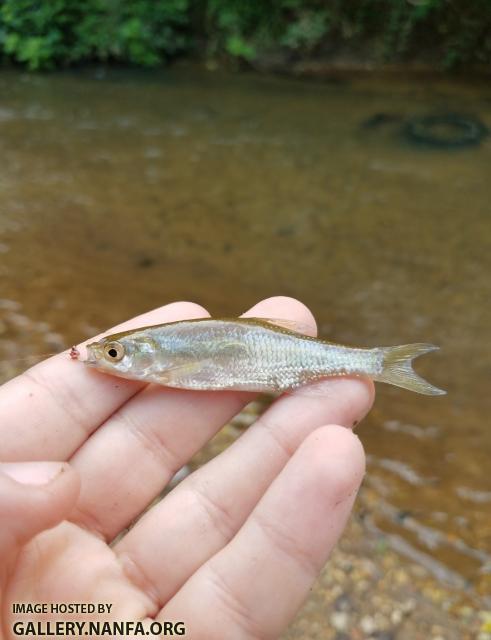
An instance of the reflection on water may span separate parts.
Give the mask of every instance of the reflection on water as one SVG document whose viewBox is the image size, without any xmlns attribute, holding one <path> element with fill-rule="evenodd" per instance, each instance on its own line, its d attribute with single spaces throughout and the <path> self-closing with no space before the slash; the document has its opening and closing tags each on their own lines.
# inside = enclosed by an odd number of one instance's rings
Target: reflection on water
<svg viewBox="0 0 491 640">
<path fill-rule="evenodd" d="M 299 297 L 315 311 L 323 335 L 336 341 L 369 346 L 425 341 L 441 344 L 442 352 L 421 361 L 420 372 L 450 393 L 444 398 L 428 398 L 381 386 L 375 409 L 359 432 L 369 454 L 369 472 L 363 499 L 373 527 L 383 530 L 421 559 L 430 558 L 438 570 L 483 594 L 491 572 L 490 474 L 491 434 L 486 417 L 490 413 L 491 227 L 489 220 L 491 144 L 488 138 L 479 148 L 451 152 L 414 149 L 399 135 L 399 123 L 409 116 L 445 110 L 476 113 L 489 126 L 491 122 L 491 87 L 472 84 L 359 78 L 334 86 L 244 76 L 230 77 L 181 69 L 160 74 L 105 72 L 37 77 L 5 72 L 0 77 L 0 146 L 3 163 L 0 175 L 0 359 L 4 379 L 23 367 L 15 359 L 51 352 L 142 311 L 179 298 L 198 300 L 216 314 L 237 314 L 262 297 L 279 293 Z M 376 113 L 395 113 L 394 118 L 372 129 L 360 125 Z"/>
</svg>

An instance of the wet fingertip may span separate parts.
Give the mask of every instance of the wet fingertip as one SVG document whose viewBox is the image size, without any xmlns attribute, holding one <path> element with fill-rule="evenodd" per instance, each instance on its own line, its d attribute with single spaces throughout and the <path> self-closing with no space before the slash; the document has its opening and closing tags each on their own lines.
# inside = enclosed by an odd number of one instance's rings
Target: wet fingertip
<svg viewBox="0 0 491 640">
<path fill-rule="evenodd" d="M 365 413 L 367 413 L 372 407 L 375 400 L 375 384 L 370 378 L 366 377 L 360 377 L 355 379 L 363 385 L 363 391 L 360 390 L 360 394 L 365 403 L 366 409 Z M 360 421 L 358 418 L 358 422 Z"/>
<path fill-rule="evenodd" d="M 362 444 L 358 436 L 344 426 L 339 424 L 332 423 L 321 426 L 316 429 L 305 439 L 304 444 L 310 446 L 322 444 L 326 444 L 330 447 L 334 445 L 339 452 L 343 455 L 348 455 L 351 449 L 355 448 L 364 453 Z"/>
<path fill-rule="evenodd" d="M 358 489 L 365 473 L 366 461 L 364 448 L 358 436 L 349 429 L 337 424 L 332 424 L 318 428 L 305 439 L 304 445 L 308 450 L 308 457 L 311 463 L 323 471 L 323 481 L 326 487 L 330 487 L 331 492 L 336 487 L 336 497 L 335 501 L 339 501 L 339 496 L 348 496 Z"/>
<path fill-rule="evenodd" d="M 285 296 L 275 296 L 265 299 L 257 303 L 243 314 L 245 316 L 253 316 L 256 314 L 261 317 L 281 319 L 282 318 L 295 320 L 304 325 L 308 326 L 311 330 L 312 335 L 317 335 L 317 324 L 314 316 L 308 307 L 296 298 Z"/>
<path fill-rule="evenodd" d="M 343 420 L 343 424 L 348 427 L 353 428 L 359 424 L 360 422 L 372 408 L 375 398 L 375 386 L 372 380 L 366 377 L 356 376 L 333 378 L 330 393 L 342 392 L 345 398 L 345 407 L 346 421 Z"/>
<path fill-rule="evenodd" d="M 173 313 L 177 312 L 177 319 L 193 318 L 208 317 L 210 316 L 209 311 L 199 304 L 191 301 L 182 300 L 180 301 L 176 301 L 167 304 L 155 310 L 155 311 L 160 312 Z M 184 318 L 183 314 L 187 314 Z"/>
<path fill-rule="evenodd" d="M 347 421 L 346 426 L 352 426 L 353 422 L 358 423 L 371 408 L 375 398 L 375 387 L 372 381 L 368 378 L 355 376 L 335 376 L 322 379 L 297 388 L 285 394 L 286 395 L 318 398 L 332 400 L 334 396 L 338 399 L 344 396 L 348 414 L 353 416 Z"/>
</svg>

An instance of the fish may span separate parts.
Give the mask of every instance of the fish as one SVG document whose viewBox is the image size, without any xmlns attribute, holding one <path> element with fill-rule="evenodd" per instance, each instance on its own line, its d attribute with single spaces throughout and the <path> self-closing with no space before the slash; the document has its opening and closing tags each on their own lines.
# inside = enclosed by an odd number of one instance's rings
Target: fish
<svg viewBox="0 0 491 640">
<path fill-rule="evenodd" d="M 363 376 L 426 395 L 444 395 L 445 391 L 434 386 L 418 375 L 412 368 L 413 358 L 438 349 L 436 345 L 421 343 L 372 348 L 355 348 L 333 343 L 304 334 L 297 323 L 279 319 L 251 318 L 202 318 L 174 322 L 139 328 L 107 336 L 87 345 L 86 365 L 116 376 L 182 389 L 210 391 L 225 390 L 279 393 L 290 391 L 316 381 L 335 376 Z"/>
</svg>

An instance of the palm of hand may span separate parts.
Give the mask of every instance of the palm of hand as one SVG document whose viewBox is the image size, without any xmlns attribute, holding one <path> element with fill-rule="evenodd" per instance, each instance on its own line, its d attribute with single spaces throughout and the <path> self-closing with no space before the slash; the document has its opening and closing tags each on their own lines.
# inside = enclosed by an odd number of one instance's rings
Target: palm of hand
<svg viewBox="0 0 491 640">
<path fill-rule="evenodd" d="M 372 387 L 362 380 L 334 379 L 324 383 L 326 397 L 293 394 L 280 398 L 231 447 L 183 481 L 163 500 L 154 505 L 123 538 L 109 545 L 165 487 L 172 475 L 251 399 L 251 394 L 189 392 L 158 388 L 89 371 L 60 354 L 0 388 L 1 461 L 66 460 L 71 464 L 49 484 L 30 489 L 6 478 L 0 489 L 0 514 L 14 531 L 0 540 L 0 562 L 8 569 L 1 574 L 3 640 L 13 638 L 12 623 L 20 618 L 12 613 L 12 602 L 110 603 L 113 607 L 103 620 L 130 621 L 140 620 L 183 621 L 189 638 L 276 638 L 293 617 L 344 527 L 364 471 L 363 449 L 351 430 L 326 424 L 350 426 L 368 412 L 372 399 Z M 310 312 L 297 301 L 275 297 L 258 304 L 247 315 L 291 318 L 316 327 Z M 125 328 L 206 315 L 198 305 L 178 302 L 130 321 Z"/>
</svg>

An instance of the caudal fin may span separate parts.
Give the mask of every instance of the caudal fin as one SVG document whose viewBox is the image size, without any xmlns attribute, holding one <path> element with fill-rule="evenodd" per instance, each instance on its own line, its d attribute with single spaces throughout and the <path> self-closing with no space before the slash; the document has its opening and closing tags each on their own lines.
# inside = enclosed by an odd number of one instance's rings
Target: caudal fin
<svg viewBox="0 0 491 640">
<path fill-rule="evenodd" d="M 413 359 L 423 354 L 440 349 L 433 344 L 418 343 L 405 345 L 382 348 L 384 357 L 382 372 L 375 379 L 379 381 L 404 388 L 415 392 L 427 395 L 443 395 L 447 392 L 430 384 L 415 372 L 412 367 L 412 363 Z"/>
</svg>

